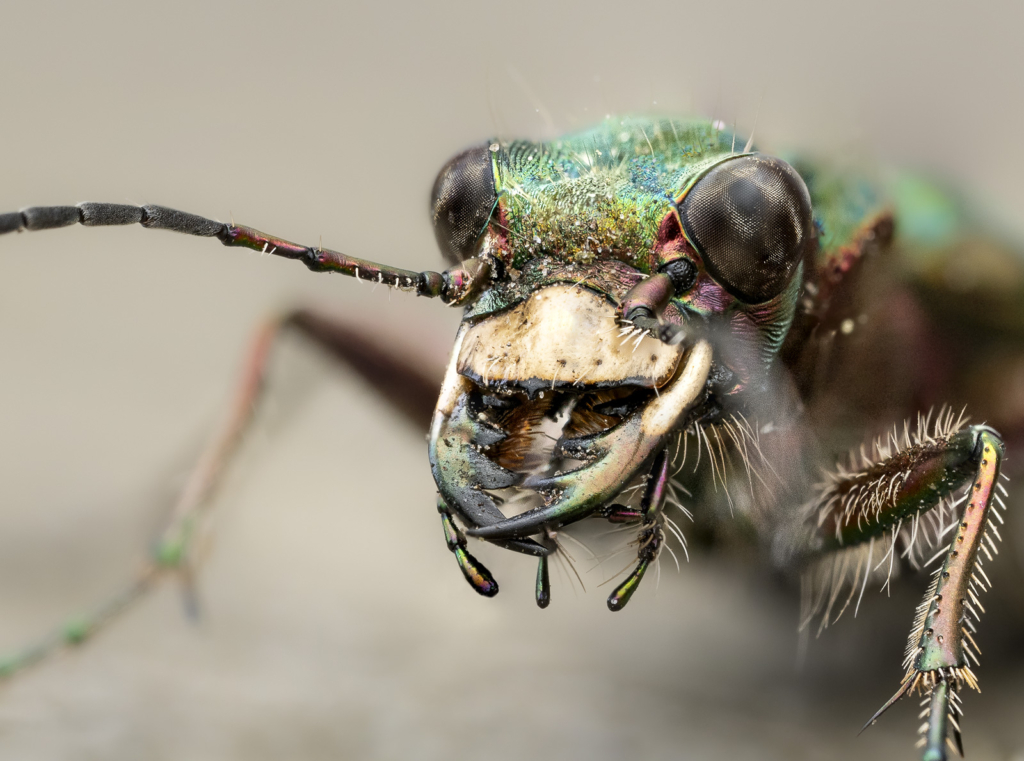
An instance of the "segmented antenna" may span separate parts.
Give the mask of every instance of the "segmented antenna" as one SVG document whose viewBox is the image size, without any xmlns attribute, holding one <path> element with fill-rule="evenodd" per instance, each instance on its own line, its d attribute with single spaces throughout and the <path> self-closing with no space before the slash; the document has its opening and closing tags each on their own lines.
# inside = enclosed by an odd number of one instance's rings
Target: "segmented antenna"
<svg viewBox="0 0 1024 761">
<path fill-rule="evenodd" d="M 482 285 L 490 280 L 490 267 L 485 259 L 471 259 L 442 273 L 430 271 L 416 272 L 352 257 L 320 246 L 308 247 L 265 234 L 249 227 L 230 225 L 185 212 L 156 205 L 139 206 L 103 203 L 82 203 L 75 206 L 30 207 L 17 212 L 0 214 L 0 233 L 45 230 L 80 224 L 87 226 L 116 226 L 139 224 L 146 228 L 167 230 L 192 236 L 217 238 L 225 246 L 241 247 L 267 254 L 302 261 L 311 271 L 340 273 L 360 280 L 378 283 L 432 298 L 439 298 L 451 305 L 463 305 L 479 292 Z"/>
</svg>

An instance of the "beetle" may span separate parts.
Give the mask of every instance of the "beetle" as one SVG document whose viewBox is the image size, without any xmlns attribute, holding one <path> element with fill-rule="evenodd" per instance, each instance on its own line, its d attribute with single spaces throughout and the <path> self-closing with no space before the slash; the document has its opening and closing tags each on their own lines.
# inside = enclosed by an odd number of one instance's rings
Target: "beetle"
<svg viewBox="0 0 1024 761">
<path fill-rule="evenodd" d="M 147 590 L 162 571 L 188 565 L 197 520 L 254 412 L 272 344 L 284 331 L 300 331 L 371 380 L 384 397 L 428 431 L 428 458 L 438 491 L 436 504 L 446 545 L 469 585 L 483 597 L 498 594 L 498 581 L 469 550 L 472 537 L 536 559 L 536 605 L 551 603 L 550 564 L 579 522 L 610 522 L 632 533 L 633 566 L 606 599 L 612 612 L 624 608 L 674 539 L 686 548 L 682 531 L 667 513 L 678 485 L 692 494 L 687 503 L 712 523 L 726 515 L 756 538 L 773 566 L 803 579 L 805 628 L 833 623 L 875 581 L 903 566 L 932 567 L 930 584 L 910 631 L 903 681 L 869 724 L 905 695 L 920 694 L 927 704 L 922 740 L 925 759 L 945 758 L 948 747 L 960 752 L 960 691 L 978 687 L 976 629 L 1005 506 L 1003 459 L 1022 422 L 993 401 L 991 360 L 1020 334 L 1006 308 L 1019 294 L 998 292 L 983 309 L 961 307 L 949 274 L 973 253 L 944 196 L 911 179 L 892 187 L 793 157 L 789 162 L 760 152 L 715 121 L 624 118 L 550 142 L 490 140 L 458 154 L 439 172 L 430 205 L 438 244 L 450 267 L 443 272 L 403 270 L 164 207 L 98 203 L 30 208 L 0 216 L 0 233 L 61 227 L 142 224 L 300 261 L 314 272 L 334 272 L 445 302 L 464 311 L 439 394 L 434 379 L 361 332 L 308 309 L 285 314 L 260 330 L 228 417 L 194 468 L 151 562 L 123 596 L 3 665 L 9 674 L 63 643 L 81 641 L 118 609 Z M 942 340 L 952 313 L 962 333 Z M 961 409 L 965 404 L 986 423 L 970 424 Z"/>
</svg>

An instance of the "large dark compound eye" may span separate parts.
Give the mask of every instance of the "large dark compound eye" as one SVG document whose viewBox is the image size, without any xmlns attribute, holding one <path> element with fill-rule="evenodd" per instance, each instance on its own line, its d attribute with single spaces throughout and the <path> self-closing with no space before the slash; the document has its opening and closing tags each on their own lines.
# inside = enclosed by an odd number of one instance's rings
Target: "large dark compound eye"
<svg viewBox="0 0 1024 761">
<path fill-rule="evenodd" d="M 492 155 L 488 145 L 484 144 L 467 150 L 453 158 L 440 172 L 434 184 L 431 204 L 435 234 L 442 253 L 449 262 L 456 264 L 474 255 L 477 242 L 487 223 L 496 203 L 496 196 L 491 159 Z"/>
<path fill-rule="evenodd" d="M 768 301 L 784 290 L 799 262 L 804 243 L 810 233 L 811 217 L 810 197 L 803 181 L 793 168 L 780 159 L 759 155 L 749 155 L 727 161 L 713 168 L 693 186 L 680 204 L 680 217 L 687 235 L 699 250 L 707 270 L 726 290 L 745 303 L 754 304 Z"/>
</svg>

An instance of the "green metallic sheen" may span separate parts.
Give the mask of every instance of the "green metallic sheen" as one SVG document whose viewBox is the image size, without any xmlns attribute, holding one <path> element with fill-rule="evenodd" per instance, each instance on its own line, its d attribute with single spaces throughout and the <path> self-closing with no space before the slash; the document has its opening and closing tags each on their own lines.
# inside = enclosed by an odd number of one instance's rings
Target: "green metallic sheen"
<svg viewBox="0 0 1024 761">
<path fill-rule="evenodd" d="M 459 566 L 470 585 L 480 594 L 487 597 L 492 597 L 499 592 L 498 584 L 488 570 L 472 555 L 459 546 L 454 552 Z"/>
<path fill-rule="evenodd" d="M 445 536 L 446 545 L 450 551 L 455 552 L 459 547 L 464 548 L 466 545 L 466 541 L 459 529 L 448 513 L 445 510 L 441 515 L 443 531 Z"/>
<path fill-rule="evenodd" d="M 607 601 L 608 608 L 612 611 L 618 611 L 624 608 L 638 587 L 650 563 L 650 560 L 643 560 L 638 565 L 636 569 L 612 592 Z"/>
<path fill-rule="evenodd" d="M 595 128 L 546 143 L 522 141 L 495 144 L 494 171 L 502 222 L 508 234 L 508 265 L 517 270 L 541 254 L 563 262 L 588 265 L 600 260 L 617 259 L 648 275 L 652 272 L 650 255 L 663 219 L 674 210 L 674 203 L 695 180 L 714 165 L 735 155 L 733 136 L 704 121 L 678 121 L 663 119 L 609 119 Z"/>
<path fill-rule="evenodd" d="M 491 143 L 492 167 L 498 203 L 483 241 L 481 254 L 500 260 L 509 276 L 495 280 L 467 310 L 466 320 L 480 319 L 514 306 L 544 286 L 556 283 L 579 283 L 605 295 L 617 307 L 630 289 L 670 260 L 687 255 L 699 262 L 699 252 L 682 230 L 677 205 L 691 187 L 713 167 L 746 154 L 746 142 L 708 120 L 629 117 L 608 119 L 595 128 L 546 142 L 519 141 Z M 691 292 L 672 300 L 661 318 L 679 324 L 687 315 L 713 319 L 736 312 L 742 317 L 731 327 L 738 361 L 722 358 L 736 371 L 741 388 L 775 358 L 791 325 L 800 293 L 803 265 L 784 292 L 766 304 L 746 305 L 733 298 L 703 270 Z M 830 186 L 826 210 L 855 230 L 866 204 L 850 204 Z"/>
</svg>

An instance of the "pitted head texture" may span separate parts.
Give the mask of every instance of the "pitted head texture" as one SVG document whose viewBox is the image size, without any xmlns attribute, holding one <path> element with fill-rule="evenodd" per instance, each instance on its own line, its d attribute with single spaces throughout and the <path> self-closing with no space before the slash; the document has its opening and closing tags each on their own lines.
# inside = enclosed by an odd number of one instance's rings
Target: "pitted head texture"
<svg viewBox="0 0 1024 761">
<path fill-rule="evenodd" d="M 431 202 L 432 216 L 436 238 L 443 255 L 448 262 L 456 264 L 474 255 L 477 243 L 486 226 L 497 200 L 489 146 L 485 144 L 469 149 L 455 156 L 440 172 L 434 184 Z"/>
<path fill-rule="evenodd" d="M 742 302 L 756 304 L 770 300 L 784 290 L 800 261 L 804 243 L 810 234 L 811 216 L 810 197 L 804 182 L 790 165 L 776 158 L 756 154 L 736 158 L 715 166 L 692 187 L 680 204 L 680 217 L 686 233 L 702 255 L 706 269 L 723 287 Z"/>
</svg>

